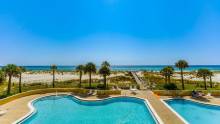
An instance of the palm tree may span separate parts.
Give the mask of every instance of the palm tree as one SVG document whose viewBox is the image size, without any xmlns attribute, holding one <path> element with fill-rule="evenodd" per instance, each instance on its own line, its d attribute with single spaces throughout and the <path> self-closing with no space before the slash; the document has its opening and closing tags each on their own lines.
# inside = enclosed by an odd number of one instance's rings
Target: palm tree
<svg viewBox="0 0 220 124">
<path fill-rule="evenodd" d="M 23 92 L 21 90 L 21 83 L 22 73 L 26 71 L 25 67 L 19 66 L 21 67 L 16 68 L 18 69 L 19 77 L 19 93 Z"/>
<path fill-rule="evenodd" d="M 104 61 L 101 66 L 101 67 L 104 66 L 110 67 L 110 63 L 106 61 Z"/>
<path fill-rule="evenodd" d="M 109 67 L 104 65 L 103 67 L 102 65 L 99 71 L 99 75 L 100 73 L 102 75 L 104 79 L 104 84 L 106 90 L 107 87 L 107 78 L 105 78 L 111 74 L 110 68 Z"/>
<path fill-rule="evenodd" d="M 199 69 L 197 73 L 198 78 L 199 77 L 201 77 L 205 80 L 204 81 L 205 90 L 207 90 L 206 80 L 210 75 L 210 71 L 207 69 Z"/>
<path fill-rule="evenodd" d="M 187 68 L 188 67 L 190 66 L 188 65 L 187 61 L 183 60 L 179 60 L 176 64 L 175 62 L 175 66 L 180 69 L 181 75 L 182 89 L 184 90 L 185 89 L 184 84 L 184 80 L 183 77 L 184 79 L 183 74 L 183 69 Z"/>
<path fill-rule="evenodd" d="M 0 83 L 2 83 L 4 81 L 5 77 L 5 76 L 4 72 L 0 69 Z"/>
<path fill-rule="evenodd" d="M 9 78 L 8 81 L 7 95 L 9 95 L 11 90 L 11 80 L 13 76 L 17 76 L 18 74 L 18 70 L 16 65 L 14 64 L 9 64 L 5 66 L 4 69 L 5 72 Z"/>
<path fill-rule="evenodd" d="M 57 70 L 57 66 L 54 64 L 50 66 L 52 67 L 51 68 L 53 76 L 53 80 L 52 85 L 53 83 L 53 89 L 55 86 L 55 71 Z"/>
<path fill-rule="evenodd" d="M 168 83 L 171 83 L 171 79 L 169 78 L 173 75 L 174 71 L 174 68 L 171 66 L 167 66 L 163 68 L 160 72 L 165 78 L 165 79 L 166 84 L 168 80 Z"/>
<path fill-rule="evenodd" d="M 96 65 L 94 63 L 90 62 L 86 64 L 85 69 L 84 71 L 86 71 L 84 72 L 89 74 L 89 86 L 91 89 L 92 78 L 91 77 L 92 73 L 96 73 Z"/>
<path fill-rule="evenodd" d="M 84 65 L 79 65 L 76 67 L 76 71 L 79 72 L 80 76 L 79 75 L 80 82 L 79 83 L 79 87 L 81 87 L 81 85 L 82 81 L 81 83 L 83 71 L 85 70 Z"/>
<path fill-rule="evenodd" d="M 0 69 L 2 70 L 4 74 L 4 78 L 6 79 L 7 78 L 7 74 L 5 72 L 6 66 L 4 66 Z"/>
<path fill-rule="evenodd" d="M 209 75 L 210 83 L 210 87 L 213 88 L 212 77 L 213 76 L 214 76 L 213 72 L 211 71 L 209 71 Z"/>
</svg>

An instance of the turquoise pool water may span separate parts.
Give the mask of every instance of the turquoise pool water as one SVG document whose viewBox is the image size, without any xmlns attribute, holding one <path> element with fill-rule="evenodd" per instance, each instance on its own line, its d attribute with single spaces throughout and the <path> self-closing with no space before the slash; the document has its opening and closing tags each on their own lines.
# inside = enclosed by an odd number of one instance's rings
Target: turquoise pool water
<svg viewBox="0 0 220 124">
<path fill-rule="evenodd" d="M 203 104 L 187 100 L 181 99 L 171 99 L 173 100 L 168 100 L 165 102 L 178 113 L 187 121 L 191 124 L 220 124 L 220 106 L 215 106 Z"/>
<path fill-rule="evenodd" d="M 24 124 L 156 124 L 156 123 L 153 117 L 145 104 L 144 100 L 139 99 L 135 98 L 125 97 L 114 98 L 106 100 L 100 101 L 89 102 L 85 101 L 81 101 L 74 97 L 66 95 L 60 96 L 52 96 L 41 98 L 35 101 L 33 105 L 37 111 L 37 112 L 21 123 Z"/>
</svg>

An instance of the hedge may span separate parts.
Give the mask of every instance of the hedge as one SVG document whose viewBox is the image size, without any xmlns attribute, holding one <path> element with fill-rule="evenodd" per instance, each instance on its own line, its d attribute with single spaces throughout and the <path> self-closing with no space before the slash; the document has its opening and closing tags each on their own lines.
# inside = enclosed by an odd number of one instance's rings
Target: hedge
<svg viewBox="0 0 220 124">
<path fill-rule="evenodd" d="M 158 95 L 161 96 L 191 96 L 192 92 L 192 90 L 154 90 L 153 92 Z M 220 90 L 209 90 L 211 91 L 203 90 L 197 90 L 195 91 L 200 91 L 204 93 L 204 94 L 211 93 L 212 96 L 220 96 Z"/>
<path fill-rule="evenodd" d="M 121 91 L 119 90 L 98 90 L 97 93 L 98 96 L 104 96 L 117 95 L 121 95 Z"/>
<path fill-rule="evenodd" d="M 43 89 L 33 90 L 21 93 L 11 96 L 8 97 L 3 99 L 0 99 L 0 105 L 2 105 L 9 102 L 13 101 L 13 100 L 21 98 L 27 96 L 38 94 L 52 93 L 55 92 L 71 92 L 76 94 L 81 95 L 89 93 L 89 90 L 88 89 L 72 88 L 46 88 L 48 89 Z"/>
</svg>

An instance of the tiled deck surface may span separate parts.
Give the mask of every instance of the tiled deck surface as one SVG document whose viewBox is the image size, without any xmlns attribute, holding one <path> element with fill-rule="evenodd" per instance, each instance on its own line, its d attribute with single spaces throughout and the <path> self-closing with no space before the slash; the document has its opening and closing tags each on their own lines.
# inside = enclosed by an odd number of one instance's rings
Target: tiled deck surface
<svg viewBox="0 0 220 124">
<path fill-rule="evenodd" d="M 180 98 L 188 99 L 194 101 L 203 103 L 208 104 L 220 105 L 220 97 L 212 97 L 214 96 L 208 97 L 204 97 L 201 99 L 197 99 L 193 98 L 190 96 L 185 96 Z M 174 97 L 164 96 L 159 97 L 162 99 L 169 99 Z"/>
<path fill-rule="evenodd" d="M 122 91 L 122 96 L 133 96 L 145 99 L 149 99 L 148 100 L 161 119 L 164 123 L 165 124 L 183 124 L 183 122 L 159 100 L 161 99 L 159 98 L 165 99 L 170 97 L 160 97 L 160 98 L 154 95 L 151 91 L 138 91 L 136 95 L 131 93 L 130 91 Z M 32 100 L 40 97 L 48 95 L 53 95 L 51 94 L 37 94 L 39 95 L 34 95 L 21 98 L 8 103 L 1 106 L 3 109 L 7 110 L 7 113 L 1 116 L 0 117 L 0 124 L 10 124 L 27 114 L 30 111 L 27 104 Z M 210 99 L 209 99 L 208 103 L 219 104 L 220 106 L 220 99 L 218 98 L 212 98 Z M 91 100 L 100 99 L 95 96 L 89 96 L 91 97 L 81 98 L 84 99 Z M 184 98 L 191 99 L 190 97 L 186 97 Z"/>
<path fill-rule="evenodd" d="M 160 98 L 152 93 L 151 91 L 147 91 L 147 97 L 149 98 L 147 98 L 150 103 L 154 109 L 157 113 L 164 123 L 165 124 L 184 124 L 184 123 L 181 119 L 177 117 L 177 115 L 173 113 L 170 109 L 165 106 L 163 102 L 161 102 Z"/>
<path fill-rule="evenodd" d="M 0 124 L 10 124 L 22 117 L 26 115 L 30 110 L 27 104 L 29 103 L 27 102 L 44 95 L 31 95 L 33 96 L 29 96 L 18 99 L 3 105 L 0 107 L 3 108 L 5 110 L 7 110 L 7 113 L 1 116 L 0 117 Z"/>
</svg>

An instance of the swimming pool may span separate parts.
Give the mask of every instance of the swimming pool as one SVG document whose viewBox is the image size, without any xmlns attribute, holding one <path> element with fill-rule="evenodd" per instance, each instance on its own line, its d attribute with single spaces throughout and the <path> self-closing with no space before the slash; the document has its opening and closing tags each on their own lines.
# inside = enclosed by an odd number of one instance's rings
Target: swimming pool
<svg viewBox="0 0 220 124">
<path fill-rule="evenodd" d="M 189 123 L 192 124 L 219 124 L 220 122 L 220 106 L 209 105 L 196 102 L 188 100 L 182 99 L 171 99 L 169 100 L 165 100 L 166 103 L 180 115 Z"/>
<path fill-rule="evenodd" d="M 38 99 L 32 102 L 32 104 L 36 111 L 30 116 L 21 122 L 19 123 L 24 124 L 67 124 L 73 123 L 76 124 L 156 124 L 157 122 L 148 107 L 144 100 L 136 98 L 128 97 L 122 97 L 112 98 L 100 101 L 82 101 L 72 96 L 68 95 L 60 95 L 58 96 L 49 96 Z"/>
</svg>

